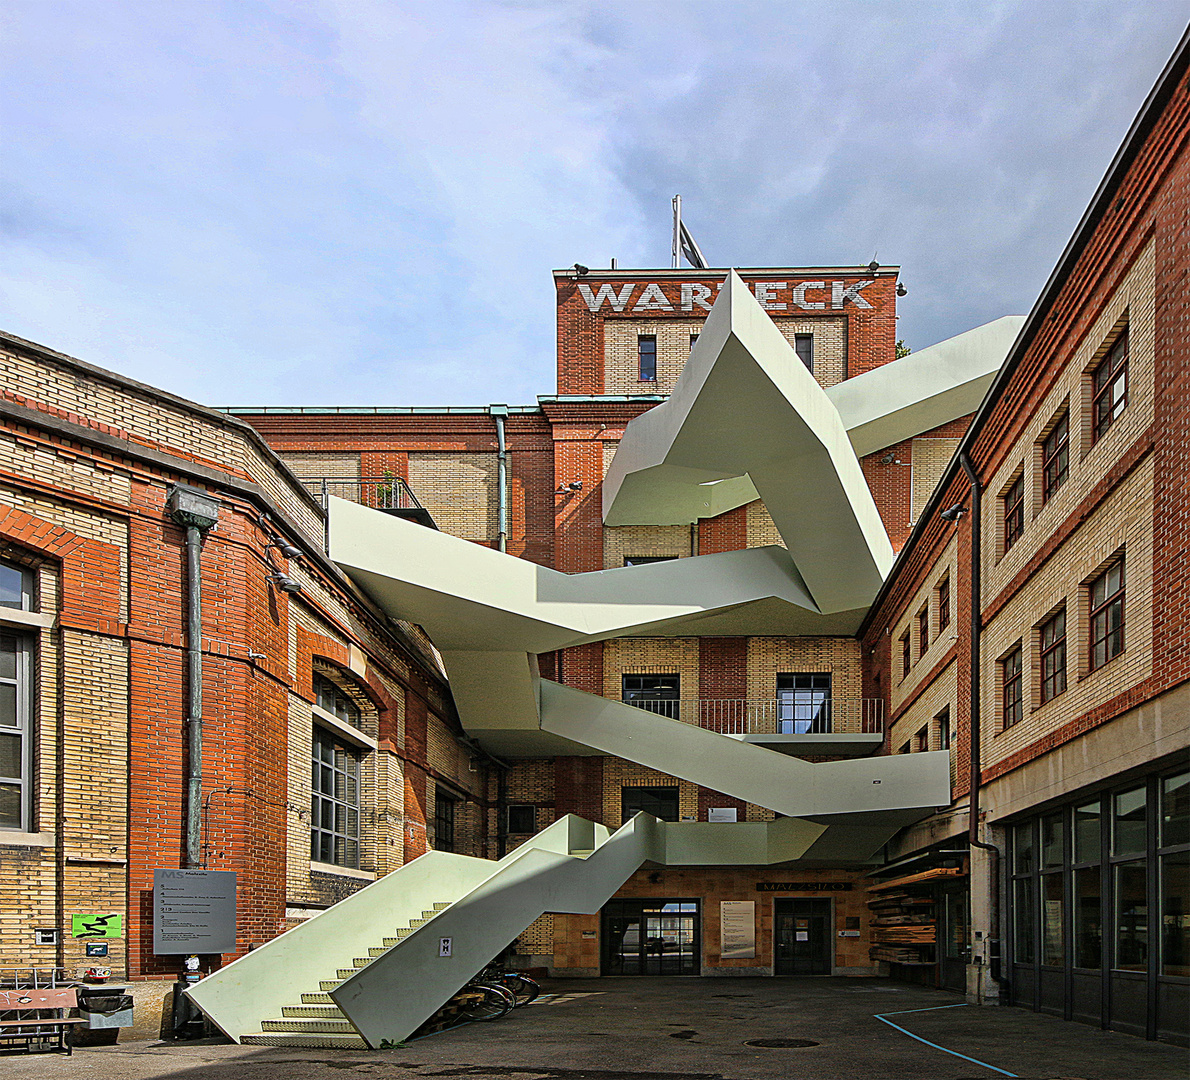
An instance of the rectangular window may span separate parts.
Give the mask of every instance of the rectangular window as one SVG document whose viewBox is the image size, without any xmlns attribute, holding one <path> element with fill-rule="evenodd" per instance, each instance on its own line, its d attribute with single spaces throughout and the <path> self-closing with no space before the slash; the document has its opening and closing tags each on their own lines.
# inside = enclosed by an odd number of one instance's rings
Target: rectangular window
<svg viewBox="0 0 1190 1080">
<path fill-rule="evenodd" d="M 635 707 L 674 719 L 678 719 L 680 704 L 680 676 L 676 674 L 623 674 L 622 679 L 622 701 Z"/>
<path fill-rule="evenodd" d="M 699 333 L 693 333 L 689 335 L 689 351 L 692 352 L 699 338 Z"/>
<path fill-rule="evenodd" d="M 312 675 L 312 683 L 318 707 L 354 727 L 361 727 L 362 716 L 360 707 L 342 688 L 325 676 L 316 672 Z"/>
<path fill-rule="evenodd" d="M 1093 409 L 1093 430 L 1094 442 L 1102 437 L 1126 407 L 1128 383 L 1128 334 L 1126 329 L 1096 369 L 1092 377 Z"/>
<path fill-rule="evenodd" d="M 1063 874 L 1059 872 L 1042 875 L 1042 897 L 1043 909 L 1042 932 L 1042 964 L 1051 967 L 1060 967 L 1064 966 L 1063 909 Z"/>
<path fill-rule="evenodd" d="M 1040 627 L 1041 701 L 1043 705 L 1066 690 L 1066 618 L 1064 609 L 1056 613 Z"/>
<path fill-rule="evenodd" d="M 623 562 L 624 566 L 637 566 L 666 561 L 672 561 L 679 556 L 665 555 L 657 556 L 623 556 Z"/>
<path fill-rule="evenodd" d="M 910 636 L 907 631 L 901 638 L 901 656 L 902 678 L 907 676 L 911 667 L 911 653 Z"/>
<path fill-rule="evenodd" d="M 638 343 L 639 381 L 656 381 L 657 375 L 657 369 L 656 362 L 657 356 L 656 339 L 655 335 L 639 335 Z"/>
<path fill-rule="evenodd" d="M 1115 795 L 1112 829 L 1112 855 L 1117 856 L 1143 855 L 1146 848 L 1147 826 L 1147 813 L 1146 790 L 1143 786 Z"/>
<path fill-rule="evenodd" d="M 624 786 L 622 790 L 622 822 L 628 822 L 637 812 L 644 812 L 665 821 L 679 821 L 679 789 L 675 787 L 656 787 Z"/>
<path fill-rule="evenodd" d="M 353 749 L 316 727 L 312 739 L 312 809 L 311 860 L 358 869 L 359 863 L 360 831 L 359 827 L 360 781 L 359 759 Z"/>
<path fill-rule="evenodd" d="M 796 354 L 810 373 L 813 373 L 813 334 L 795 334 L 795 350 Z"/>
<path fill-rule="evenodd" d="M 1074 966 L 1084 968 L 1099 968 L 1102 961 L 1102 927 L 1101 874 L 1098 866 L 1074 870 L 1073 922 L 1074 946 Z"/>
<path fill-rule="evenodd" d="M 935 718 L 935 722 L 938 732 L 938 745 L 940 750 L 949 751 L 951 744 L 951 727 L 949 707 L 945 707 Z"/>
<path fill-rule="evenodd" d="M 1161 974 L 1167 976 L 1190 976 L 1190 913 L 1187 909 L 1190 896 L 1190 851 L 1162 855 L 1160 861 L 1161 883 L 1160 889 L 1162 938 L 1161 943 Z"/>
<path fill-rule="evenodd" d="M 1024 523 L 1024 480 L 1023 475 L 1010 485 L 1002 498 L 1004 523 L 1004 550 L 1007 551 L 1020 537 L 1023 533 Z"/>
<path fill-rule="evenodd" d="M 916 733 L 913 739 L 913 752 L 925 752 L 929 750 L 929 731 L 928 726 L 922 726 Z"/>
<path fill-rule="evenodd" d="M 1035 952 L 1035 931 L 1034 878 L 1019 878 L 1014 881 L 1013 913 L 1014 931 L 1014 954 L 1017 963 L 1030 964 L 1034 962 Z"/>
<path fill-rule="evenodd" d="M 1092 671 L 1097 669 L 1122 652 L 1124 645 L 1124 606 L 1125 590 L 1124 563 L 1121 557 L 1092 581 L 1089 587 L 1090 611 L 1089 666 Z"/>
<path fill-rule="evenodd" d="M 1162 782 L 1162 804 L 1160 826 L 1160 844 L 1162 848 L 1190 843 L 1190 772 L 1164 778 Z"/>
<path fill-rule="evenodd" d="M 1075 807 L 1073 825 L 1073 862 L 1080 863 L 1099 862 L 1101 850 L 1101 837 L 1100 833 L 1101 809 L 1099 801 Z"/>
<path fill-rule="evenodd" d="M 1007 729 L 1021 720 L 1023 713 L 1022 688 L 1022 651 L 1019 645 L 1001 661 L 1001 675 L 1002 727 Z"/>
<path fill-rule="evenodd" d="M 1068 469 L 1069 447 L 1069 412 L 1064 412 L 1043 442 L 1042 452 L 1043 466 L 1043 503 L 1048 501 L 1066 480 Z"/>
<path fill-rule="evenodd" d="M 924 656 L 928 648 L 930 639 L 929 614 L 929 610 L 928 605 L 918 613 L 917 619 L 919 631 L 919 656 Z"/>
<path fill-rule="evenodd" d="M 456 811 L 459 800 L 447 790 L 440 787 L 436 789 L 434 817 L 434 851 L 454 852 L 456 848 Z"/>
<path fill-rule="evenodd" d="M 536 830 L 536 807 L 532 805 L 509 805 L 508 810 L 507 832 L 511 834 L 533 834 Z"/>
<path fill-rule="evenodd" d="M 777 678 L 778 734 L 818 734 L 831 732 L 831 672 L 778 674 Z"/>
<path fill-rule="evenodd" d="M 937 586 L 938 628 L 940 633 L 950 624 L 950 591 L 949 576 Z"/>
<path fill-rule="evenodd" d="M 8 608 L 20 610 L 30 610 L 32 601 L 33 573 L 18 566 L 0 563 L 0 608 Z"/>
<path fill-rule="evenodd" d="M 1149 948 L 1149 908 L 1147 894 L 1147 869 L 1144 861 L 1115 865 L 1116 933 L 1115 969 L 1145 972 Z"/>
<path fill-rule="evenodd" d="M 31 690 L 31 639 L 26 635 L 5 632 L 0 632 L 0 828 L 28 830 L 30 810 L 30 773 L 32 699 Z"/>
</svg>

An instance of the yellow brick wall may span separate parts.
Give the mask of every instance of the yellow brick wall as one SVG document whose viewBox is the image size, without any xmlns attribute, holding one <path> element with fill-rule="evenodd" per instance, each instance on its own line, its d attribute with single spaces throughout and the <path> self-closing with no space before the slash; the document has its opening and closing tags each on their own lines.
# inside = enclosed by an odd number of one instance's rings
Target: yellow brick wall
<svg viewBox="0 0 1190 1080">
<path fill-rule="evenodd" d="M 786 546 L 762 500 L 755 500 L 747 505 L 746 514 L 747 546 L 750 548 L 776 545 L 784 547 Z"/>
<path fill-rule="evenodd" d="M 1153 460 L 1150 455 L 1024 585 L 985 627 L 983 638 L 982 723 L 983 762 L 990 766 L 1146 679 L 1152 672 L 1152 537 Z M 1095 671 L 1089 673 L 1089 604 L 1086 583 L 1121 549 L 1125 557 L 1124 652 Z M 1041 706 L 1038 625 L 1064 602 L 1067 614 L 1067 690 Z M 1002 729 L 1001 685 L 999 659 L 1020 640 L 1023 647 L 1023 720 L 1006 730 Z"/>
<path fill-rule="evenodd" d="M 495 541 L 497 533 L 497 454 L 410 452 L 409 457 L 409 483 L 421 504 L 428 510 L 441 531 L 472 541 Z"/>
<path fill-rule="evenodd" d="M 622 674 L 678 674 L 680 678 L 680 698 L 692 700 L 699 698 L 699 640 L 695 638 L 621 638 L 607 641 L 604 646 L 604 697 L 620 701 L 622 692 Z"/>
<path fill-rule="evenodd" d="M 604 322 L 605 393 L 670 394 L 689 355 L 691 334 L 701 333 L 702 320 L 618 320 Z M 844 380 L 845 372 L 845 319 L 836 315 L 818 318 L 773 318 L 774 323 L 793 347 L 795 334 L 814 334 L 814 374 L 820 384 L 826 388 Z M 657 377 L 655 381 L 639 380 L 638 337 L 642 335 L 654 335 L 657 340 Z"/>
<path fill-rule="evenodd" d="M 959 439 L 947 438 L 913 438 L 911 445 L 911 524 L 916 523 L 943 474 L 959 443 Z"/>
<path fill-rule="evenodd" d="M 927 673 L 957 640 L 958 622 L 956 617 L 957 541 L 953 536 L 933 567 L 930 575 L 918 589 L 909 603 L 901 611 L 891 628 L 890 668 L 889 675 L 891 707 L 895 712 L 917 688 Z M 938 587 L 945 579 L 950 582 L 950 623 L 944 631 L 939 630 Z M 928 603 L 930 639 L 924 658 L 922 654 L 917 615 Z M 907 676 L 902 675 L 901 639 L 907 631 L 910 636 L 911 667 Z"/>
<path fill-rule="evenodd" d="M 748 640 L 748 701 L 776 701 L 777 674 L 817 672 L 831 672 L 836 731 L 860 730 L 858 710 L 854 710 L 848 703 L 861 699 L 862 689 L 859 643 L 854 639 L 834 637 L 753 637 Z"/>
<path fill-rule="evenodd" d="M 698 815 L 698 785 L 619 758 L 605 757 L 603 769 L 603 824 L 614 830 L 622 824 L 622 788 L 626 786 L 651 786 L 677 787 L 679 792 L 679 817 L 683 820 L 697 821 Z"/>
<path fill-rule="evenodd" d="M 296 475 L 302 478 L 312 478 L 327 477 L 345 480 L 356 480 L 361 476 L 360 454 L 300 452 L 282 452 L 278 454 Z"/>
<path fill-rule="evenodd" d="M 941 749 L 939 715 L 945 709 L 949 709 L 951 740 L 951 781 L 953 786 L 955 779 L 955 736 L 957 712 L 957 663 L 953 661 L 946 665 L 921 693 L 908 710 L 898 718 L 889 733 L 888 744 L 895 754 L 908 742 L 911 752 L 915 751 L 915 737 L 924 726 L 928 733 L 928 744 L 925 749 L 933 751 Z"/>
</svg>

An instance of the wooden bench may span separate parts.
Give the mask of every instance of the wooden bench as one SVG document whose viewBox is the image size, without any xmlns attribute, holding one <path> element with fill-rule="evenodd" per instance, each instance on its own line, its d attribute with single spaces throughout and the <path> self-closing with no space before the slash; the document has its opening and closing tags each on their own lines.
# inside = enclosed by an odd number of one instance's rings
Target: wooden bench
<svg viewBox="0 0 1190 1080">
<path fill-rule="evenodd" d="M 65 1050 L 69 1056 L 73 1051 L 71 1035 L 74 1026 L 87 1023 L 87 1019 L 67 1017 L 66 1011 L 77 1007 L 77 993 L 75 988 L 0 990 L 0 1013 L 27 1013 L 44 1012 L 56 1014 L 48 1017 L 0 1019 L 0 1039 L 8 1041 L 24 1041 L 26 1051 L 30 1051 L 32 1042 L 44 1042 L 56 1037 L 58 1050 Z"/>
</svg>

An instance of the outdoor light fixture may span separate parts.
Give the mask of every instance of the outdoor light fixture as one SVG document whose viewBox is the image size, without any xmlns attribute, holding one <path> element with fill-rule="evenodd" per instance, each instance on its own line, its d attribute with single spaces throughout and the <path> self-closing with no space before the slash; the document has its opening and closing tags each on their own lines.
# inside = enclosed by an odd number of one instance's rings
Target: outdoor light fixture
<svg viewBox="0 0 1190 1080">
<path fill-rule="evenodd" d="M 581 481 L 572 481 L 567 486 L 570 491 L 574 492 L 583 491 L 583 485 Z"/>
<path fill-rule="evenodd" d="M 869 273 L 874 274 L 878 271 L 880 265 L 877 259 L 874 258 L 867 266 Z"/>
<path fill-rule="evenodd" d="M 269 576 L 269 580 L 273 582 L 282 591 L 293 594 L 302 592 L 302 585 L 286 575 L 278 572 Z"/>
<path fill-rule="evenodd" d="M 907 294 L 907 290 L 903 283 L 898 283 L 896 290 L 896 295 L 901 298 Z"/>
<path fill-rule="evenodd" d="M 895 462 L 896 458 L 894 452 L 888 452 L 880 458 L 880 464 L 891 464 Z"/>
<path fill-rule="evenodd" d="M 939 516 L 946 521 L 957 522 L 966 511 L 967 508 L 961 504 L 955 504 L 955 505 L 940 512 Z"/>
<path fill-rule="evenodd" d="M 270 537 L 269 542 L 266 546 L 268 548 L 276 548 L 282 555 L 288 559 L 299 558 L 302 554 L 302 550 L 278 537 Z"/>
<path fill-rule="evenodd" d="M 589 268 L 579 263 L 574 263 L 574 269 L 580 277 L 589 274 Z"/>
</svg>

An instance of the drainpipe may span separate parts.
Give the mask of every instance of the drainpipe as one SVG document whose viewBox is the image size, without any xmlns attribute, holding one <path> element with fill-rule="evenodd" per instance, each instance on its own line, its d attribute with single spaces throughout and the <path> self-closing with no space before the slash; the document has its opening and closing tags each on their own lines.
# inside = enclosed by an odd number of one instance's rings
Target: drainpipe
<svg viewBox="0 0 1190 1080">
<path fill-rule="evenodd" d="M 991 981 L 1002 990 L 999 975 L 999 917 L 1000 851 L 996 846 L 979 839 L 981 767 L 981 661 L 982 593 L 981 573 L 982 561 L 981 523 L 982 485 L 965 448 L 960 454 L 960 463 L 970 482 L 971 561 L 970 566 L 970 713 L 969 846 L 989 852 L 989 907 L 988 918 L 989 940 L 985 943 Z M 980 963 L 973 950 L 973 960 Z"/>
<path fill-rule="evenodd" d="M 489 406 L 489 413 L 495 420 L 498 448 L 498 550 L 505 553 L 507 549 L 508 524 L 507 455 L 505 428 L 505 421 L 508 414 L 508 405 L 494 404 Z"/>
<path fill-rule="evenodd" d="M 202 789 L 202 682 L 201 549 L 204 536 L 218 522 L 219 502 L 201 490 L 179 483 L 169 490 L 167 509 L 173 521 L 185 528 L 185 539 L 187 570 L 187 709 L 188 758 L 186 774 L 185 817 L 186 824 L 185 867 L 198 868 L 202 863 L 200 834 Z"/>
</svg>

